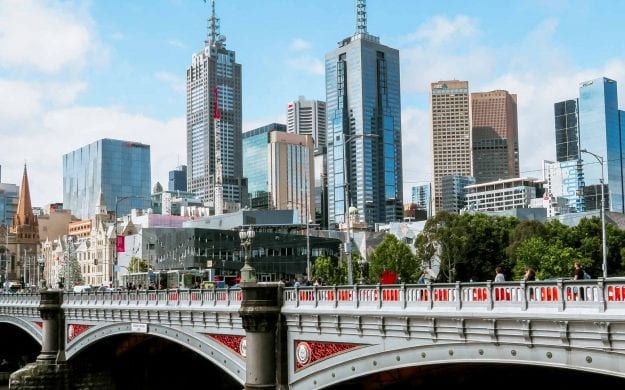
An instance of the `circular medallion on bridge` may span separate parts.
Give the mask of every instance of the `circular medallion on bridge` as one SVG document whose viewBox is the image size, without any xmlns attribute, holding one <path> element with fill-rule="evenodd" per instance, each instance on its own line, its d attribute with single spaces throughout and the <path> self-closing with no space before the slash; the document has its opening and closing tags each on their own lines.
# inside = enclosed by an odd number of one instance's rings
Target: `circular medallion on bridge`
<svg viewBox="0 0 625 390">
<path fill-rule="evenodd" d="M 310 362 L 312 354 L 311 355 L 311 350 L 310 345 L 306 342 L 299 342 L 296 348 L 296 358 L 299 364 L 303 366 L 308 364 Z"/>
<path fill-rule="evenodd" d="M 242 338 L 241 339 L 239 345 L 239 351 L 242 356 L 242 357 L 246 358 L 247 349 L 246 338 L 244 337 Z"/>
</svg>

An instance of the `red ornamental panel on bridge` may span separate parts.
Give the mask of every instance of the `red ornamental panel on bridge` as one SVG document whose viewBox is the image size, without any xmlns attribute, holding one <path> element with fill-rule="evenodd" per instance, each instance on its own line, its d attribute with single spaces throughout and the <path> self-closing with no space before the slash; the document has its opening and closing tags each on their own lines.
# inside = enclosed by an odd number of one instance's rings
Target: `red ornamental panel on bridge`
<svg viewBox="0 0 625 390">
<path fill-rule="evenodd" d="M 230 349 L 242 357 L 246 359 L 246 338 L 243 336 L 232 335 L 210 334 L 205 335 L 209 337 L 222 344 Z"/>
<path fill-rule="evenodd" d="M 300 341 L 296 340 L 294 345 L 295 353 L 295 369 L 296 371 L 338 354 L 346 352 L 353 349 L 359 348 L 365 346 L 360 344 L 344 343 L 313 342 L 307 341 Z"/>
<path fill-rule="evenodd" d="M 70 324 L 68 325 L 67 334 L 67 342 L 71 341 L 76 337 L 91 327 L 93 326 L 91 325 L 77 324 Z"/>
</svg>

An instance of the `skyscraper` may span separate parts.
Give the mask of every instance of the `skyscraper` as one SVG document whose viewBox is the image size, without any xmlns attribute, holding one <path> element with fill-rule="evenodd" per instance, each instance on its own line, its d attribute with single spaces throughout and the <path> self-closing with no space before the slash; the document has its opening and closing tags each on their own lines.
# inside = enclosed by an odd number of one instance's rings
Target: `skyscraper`
<svg viewBox="0 0 625 390">
<path fill-rule="evenodd" d="M 180 165 L 173 170 L 168 172 L 168 191 L 181 191 L 186 192 L 187 186 L 187 165 Z"/>
<path fill-rule="evenodd" d="M 297 101 L 289 102 L 287 106 L 287 132 L 303 135 L 311 135 L 314 141 L 315 147 L 315 155 L 322 153 L 325 148 L 326 142 L 326 102 L 317 100 L 306 100 L 304 96 L 300 96 Z"/>
<path fill-rule="evenodd" d="M 473 175 L 472 163 L 471 124 L 469 102 L 469 89 L 467 81 L 451 80 L 453 81 L 439 81 L 431 84 L 430 96 L 431 124 L 432 133 L 431 140 L 432 144 L 434 201 L 434 213 L 443 208 L 442 177 L 450 175 L 463 176 L 469 176 Z"/>
<path fill-rule="evenodd" d="M 298 209 L 299 223 L 306 224 L 314 216 L 314 199 L 313 195 L 314 183 L 314 143 L 311 135 L 300 135 L 274 131 L 269 134 L 269 178 L 268 183 L 272 207 L 279 210 L 290 209 Z"/>
<path fill-rule="evenodd" d="M 307 100 L 301 95 L 297 101 L 289 102 L 287 106 L 287 132 L 303 135 L 311 135 L 314 141 L 315 147 L 314 181 L 315 185 L 314 191 L 315 195 L 315 214 L 313 222 L 327 228 L 327 198 L 328 194 L 327 181 L 327 158 L 326 135 L 326 104 L 324 101 L 312 100 Z"/>
<path fill-rule="evenodd" d="M 101 139 L 67 154 L 63 155 L 63 200 L 64 208 L 71 210 L 72 214 L 81 219 L 91 219 L 94 215 L 96 205 L 99 201 L 102 192 L 106 204 L 110 210 L 116 210 L 118 215 L 125 215 L 133 208 L 148 208 L 150 204 L 151 177 L 150 158 L 150 146 L 135 142 L 107 139 Z M 127 199 L 116 204 L 119 198 L 130 196 L 135 198 Z"/>
<path fill-rule="evenodd" d="M 431 188 L 430 183 L 412 187 L 411 201 L 420 210 L 424 210 L 426 213 L 426 217 L 429 218 L 432 216 L 432 209 Z"/>
<path fill-rule="evenodd" d="M 286 125 L 276 123 L 272 123 L 243 133 L 243 172 L 244 176 L 247 180 L 250 206 L 255 209 L 267 209 L 270 205 L 268 177 L 269 179 L 269 165 L 268 161 L 269 157 L 269 133 L 275 131 L 286 132 Z"/>
<path fill-rule="evenodd" d="M 579 123 L 580 147 L 603 158 L 604 175 L 608 190 L 609 204 L 609 211 L 625 213 L 624 187 L 625 163 L 623 159 L 624 142 L 622 138 L 621 127 L 625 125 L 619 123 L 621 115 L 618 109 L 617 82 L 608 78 L 603 77 L 581 83 L 580 87 L 579 108 Z M 584 182 L 586 186 L 595 185 L 600 186 L 602 165 L 591 155 L 582 155 L 584 162 Z M 587 198 L 585 202 L 588 210 L 593 202 Z"/>
<path fill-rule="evenodd" d="M 520 175 L 519 164 L 518 124 L 517 115 L 517 99 L 516 94 L 510 94 L 504 90 L 494 90 L 496 91 L 471 93 L 471 103 L 473 174 L 477 184 L 501 179 L 516 178 Z"/>
<path fill-rule="evenodd" d="M 399 51 L 379 43 L 379 38 L 366 32 L 365 0 L 358 0 L 356 9 L 357 19 L 356 33 L 340 42 L 338 48 L 326 54 L 325 60 L 327 125 L 328 173 L 328 222 L 331 227 L 344 222 L 348 207 L 355 207 L 363 221 L 370 227 L 379 222 L 402 221 L 403 215 L 400 85 Z"/>
<path fill-rule="evenodd" d="M 242 120 L 241 65 L 236 63 L 234 51 L 225 49 L 225 36 L 219 33 L 219 20 L 215 14 L 215 6 L 213 0 L 208 36 L 203 49 L 192 56 L 192 64 L 187 70 L 187 137 L 188 181 L 187 190 L 196 194 L 203 201 L 215 207 L 216 187 L 219 187 L 218 196 L 223 196 L 223 203 L 243 203 L 247 192 L 246 184 L 243 179 L 241 142 Z M 215 186 L 219 176 L 222 185 Z"/>
<path fill-rule="evenodd" d="M 579 126 L 578 99 L 570 99 L 564 101 L 558 102 L 554 104 L 555 129 L 556 149 L 556 160 L 560 162 L 580 159 L 579 144 Z"/>
</svg>

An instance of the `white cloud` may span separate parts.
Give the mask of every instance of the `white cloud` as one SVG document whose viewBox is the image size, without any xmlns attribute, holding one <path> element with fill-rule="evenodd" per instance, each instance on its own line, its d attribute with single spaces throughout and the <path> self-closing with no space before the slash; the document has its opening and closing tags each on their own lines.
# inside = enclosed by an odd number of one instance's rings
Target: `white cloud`
<svg viewBox="0 0 625 390">
<path fill-rule="evenodd" d="M 68 66 L 77 67 L 84 65 L 87 53 L 94 50 L 93 39 L 89 18 L 81 7 L 76 7 L 71 3 L 55 3 L 48 1 L 20 0 L 5 0 L 0 3 L 0 67 L 30 67 L 48 73 L 55 73 Z"/>
<path fill-rule="evenodd" d="M 309 42 L 301 38 L 296 38 L 290 43 L 289 48 L 296 51 L 310 49 L 311 45 Z"/>
<path fill-rule="evenodd" d="M 178 48 L 186 48 L 186 46 L 184 43 L 177 39 L 168 39 L 167 42 L 169 45 Z"/>
<path fill-rule="evenodd" d="M 154 74 L 155 78 L 168 84 L 175 91 L 184 93 L 186 90 L 186 82 L 182 78 L 175 74 L 168 72 L 163 71 L 159 71 Z"/>
<path fill-rule="evenodd" d="M 442 16 L 436 16 L 427 21 L 420 26 L 415 33 L 410 34 L 407 38 L 413 40 L 423 40 L 432 45 L 440 45 L 451 41 L 455 41 L 476 36 L 478 33 L 477 22 L 473 19 L 464 15 L 459 15 L 452 19 Z"/>
<path fill-rule="evenodd" d="M 320 60 L 309 55 L 304 55 L 297 57 L 293 57 L 288 60 L 287 63 L 293 69 L 310 73 L 317 75 L 323 75 L 325 71 L 324 64 Z"/>
</svg>

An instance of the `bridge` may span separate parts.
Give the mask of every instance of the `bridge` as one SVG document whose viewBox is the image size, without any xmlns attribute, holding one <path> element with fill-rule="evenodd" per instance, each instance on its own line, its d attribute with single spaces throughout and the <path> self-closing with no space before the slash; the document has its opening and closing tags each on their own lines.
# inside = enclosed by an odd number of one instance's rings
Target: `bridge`
<svg viewBox="0 0 625 390">
<path fill-rule="evenodd" d="M 133 348 L 132 337 L 149 336 L 174 343 L 199 355 L 242 387 L 306 389 L 331 387 L 387 372 L 418 367 L 439 366 L 446 367 L 461 364 L 496 364 L 560 368 L 615 378 L 625 378 L 625 278 L 576 281 L 432 284 L 418 285 L 368 285 L 285 288 L 281 284 L 263 283 L 243 285 L 241 289 L 187 290 L 156 290 L 88 293 L 79 294 L 50 290 L 35 294 L 6 294 L 0 296 L 0 322 L 8 325 L 12 332 L 25 334 L 41 346 L 36 361 L 11 374 L 11 389 L 27 388 L 43 378 L 48 381 L 65 366 L 72 375 L 86 376 L 72 379 L 73 383 L 98 380 L 70 368 L 84 363 L 111 338 L 124 341 L 125 348 Z"/>
</svg>

